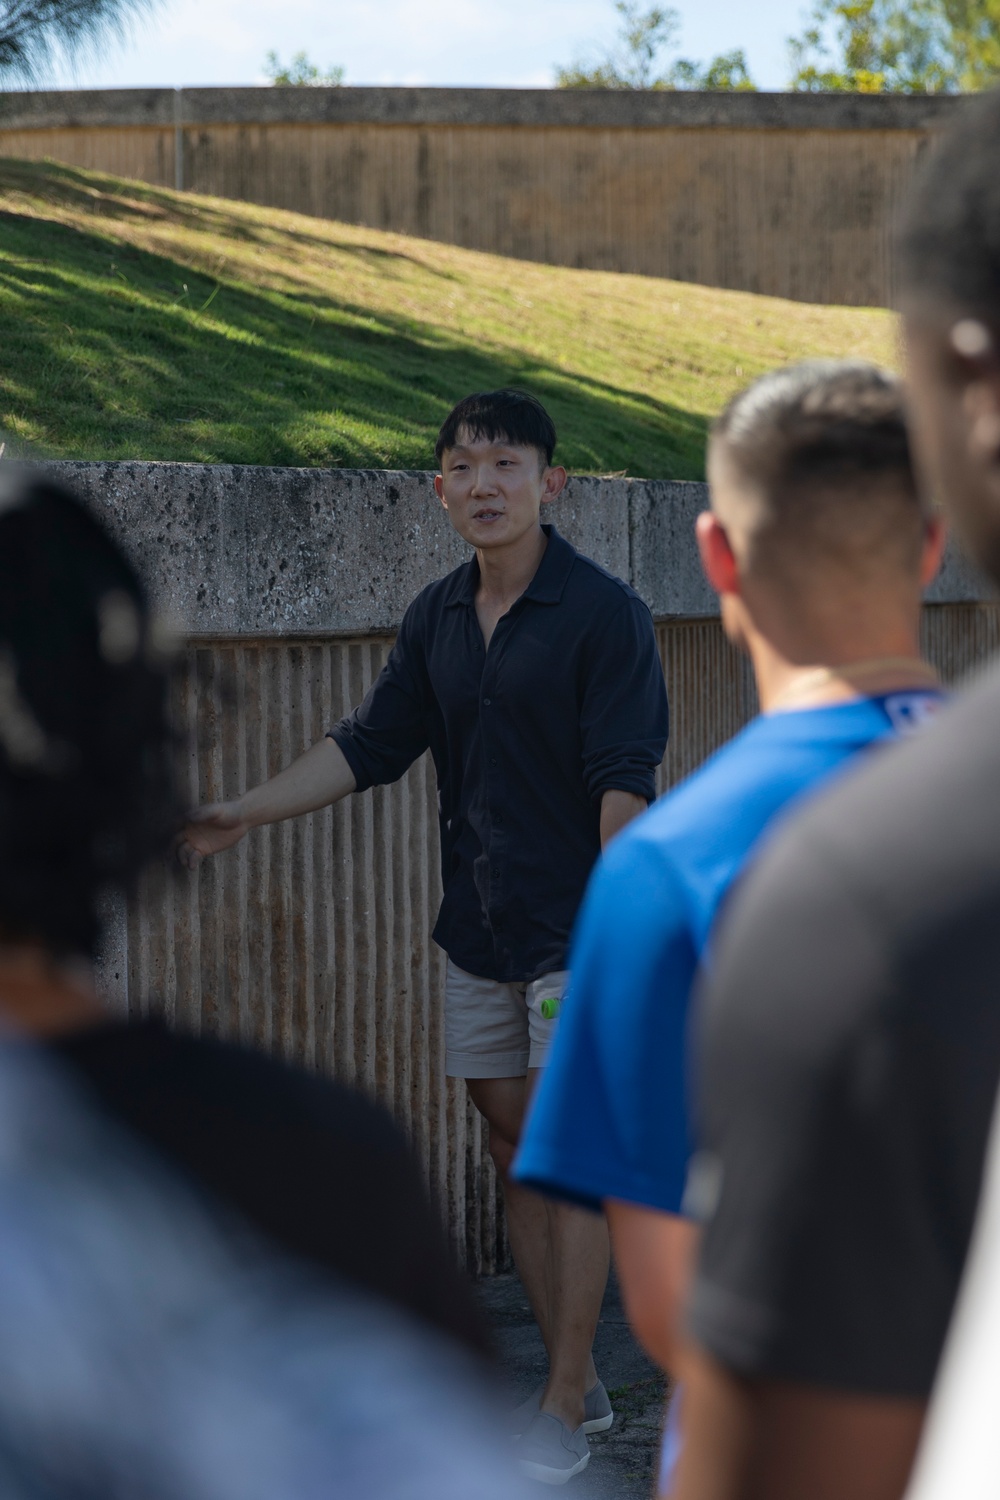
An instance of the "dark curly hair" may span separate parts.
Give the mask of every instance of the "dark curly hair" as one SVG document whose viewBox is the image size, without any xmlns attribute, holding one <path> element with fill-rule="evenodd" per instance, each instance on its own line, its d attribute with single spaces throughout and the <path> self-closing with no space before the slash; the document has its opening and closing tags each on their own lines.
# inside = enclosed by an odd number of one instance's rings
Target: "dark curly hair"
<svg viewBox="0 0 1000 1500">
<path fill-rule="evenodd" d="M 146 597 L 139 579 L 110 536 L 74 497 L 49 481 L 12 468 L 0 474 L 0 941 L 38 941 L 56 955 L 93 954 L 100 934 L 99 903 L 109 889 L 128 887 L 149 858 L 163 848 L 177 821 L 168 720 L 168 668 L 154 642 Z"/>
</svg>

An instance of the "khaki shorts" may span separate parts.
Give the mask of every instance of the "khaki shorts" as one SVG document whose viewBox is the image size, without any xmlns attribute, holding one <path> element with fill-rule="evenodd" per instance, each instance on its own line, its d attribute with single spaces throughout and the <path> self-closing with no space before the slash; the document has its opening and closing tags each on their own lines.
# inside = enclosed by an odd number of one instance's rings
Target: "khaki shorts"
<svg viewBox="0 0 1000 1500">
<path fill-rule="evenodd" d="M 448 959 L 445 992 L 446 1076 L 471 1079 L 525 1076 L 528 1070 L 546 1066 L 558 1016 L 545 1017 L 545 1001 L 561 1003 L 569 979 L 568 971 L 556 971 L 529 983 L 504 983 L 468 974 Z"/>
</svg>

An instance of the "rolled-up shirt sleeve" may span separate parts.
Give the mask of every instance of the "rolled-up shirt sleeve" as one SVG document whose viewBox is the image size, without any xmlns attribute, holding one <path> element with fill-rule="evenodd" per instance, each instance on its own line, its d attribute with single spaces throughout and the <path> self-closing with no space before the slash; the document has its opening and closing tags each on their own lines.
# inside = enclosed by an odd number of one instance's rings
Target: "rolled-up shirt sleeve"
<svg viewBox="0 0 1000 1500">
<path fill-rule="evenodd" d="M 650 612 L 641 599 L 628 597 L 612 617 L 596 632 L 583 676 L 580 718 L 585 785 L 594 799 L 611 789 L 634 793 L 651 803 L 655 796 L 655 772 L 664 756 L 668 732 L 668 709 L 666 688 Z"/>
<path fill-rule="evenodd" d="M 398 780 L 427 749 L 429 742 L 426 720 L 426 692 L 423 688 L 422 658 L 411 606 L 400 627 L 399 633 L 385 666 L 360 706 L 327 733 L 341 749 L 355 777 L 357 792 Z"/>
</svg>

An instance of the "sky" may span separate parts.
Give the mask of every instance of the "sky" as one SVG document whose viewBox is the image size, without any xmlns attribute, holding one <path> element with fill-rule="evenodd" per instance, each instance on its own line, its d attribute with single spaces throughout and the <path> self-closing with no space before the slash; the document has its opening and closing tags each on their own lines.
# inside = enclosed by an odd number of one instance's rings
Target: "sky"
<svg viewBox="0 0 1000 1500">
<path fill-rule="evenodd" d="M 74 88 L 264 83 L 264 59 L 271 48 L 284 60 L 303 49 L 319 66 L 343 65 L 347 84 L 476 85 L 541 88 L 552 84 L 554 66 L 597 56 L 613 39 L 617 20 L 611 0 L 333 0 L 216 0 L 158 0 L 151 18 L 136 25 L 131 41 L 82 60 L 73 71 L 60 69 L 43 86 Z M 808 5 L 802 0 L 674 0 L 681 23 L 676 54 L 702 62 L 715 53 L 743 47 L 757 86 L 779 90 L 788 84 L 786 37 L 802 30 Z"/>
</svg>

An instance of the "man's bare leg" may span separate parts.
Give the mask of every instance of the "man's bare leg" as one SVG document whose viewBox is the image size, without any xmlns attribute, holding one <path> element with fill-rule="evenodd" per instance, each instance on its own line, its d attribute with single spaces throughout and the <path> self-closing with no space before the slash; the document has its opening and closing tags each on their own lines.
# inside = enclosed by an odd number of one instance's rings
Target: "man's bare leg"
<svg viewBox="0 0 1000 1500">
<path fill-rule="evenodd" d="M 549 1218 L 545 1199 L 511 1180 L 509 1175 L 524 1118 L 527 1080 L 523 1077 L 466 1080 L 474 1104 L 489 1125 L 489 1150 L 504 1190 L 508 1235 L 514 1260 L 550 1357 L 548 1293 L 547 1289 L 548 1229 Z"/>
<path fill-rule="evenodd" d="M 542 1409 L 560 1418 L 573 1431 L 584 1421 L 584 1397 L 598 1379 L 591 1351 L 608 1277 L 610 1261 L 609 1234 L 604 1216 L 554 1199 L 544 1198 L 548 1217 L 546 1283 L 550 1325 L 550 1375 L 542 1401 Z M 536 1069 L 528 1077 L 528 1097 L 533 1092 L 541 1073 Z"/>
<path fill-rule="evenodd" d="M 509 1171 L 517 1146 L 527 1100 L 539 1075 L 536 1071 L 527 1078 L 468 1080 L 469 1094 L 490 1125 L 490 1151 L 504 1186 L 509 1235 L 514 1258 L 549 1354 L 550 1374 L 541 1406 L 574 1430 L 584 1421 L 584 1396 L 597 1380 L 591 1351 L 609 1268 L 608 1234 L 604 1217 L 543 1197 L 509 1180 Z"/>
<path fill-rule="evenodd" d="M 550 1313 L 550 1375 L 541 1408 L 561 1418 L 572 1431 L 584 1421 L 584 1397 L 598 1379 L 591 1352 L 609 1271 L 609 1242 L 606 1222 L 601 1215 L 546 1199 L 549 1215 L 547 1281 Z"/>
</svg>

